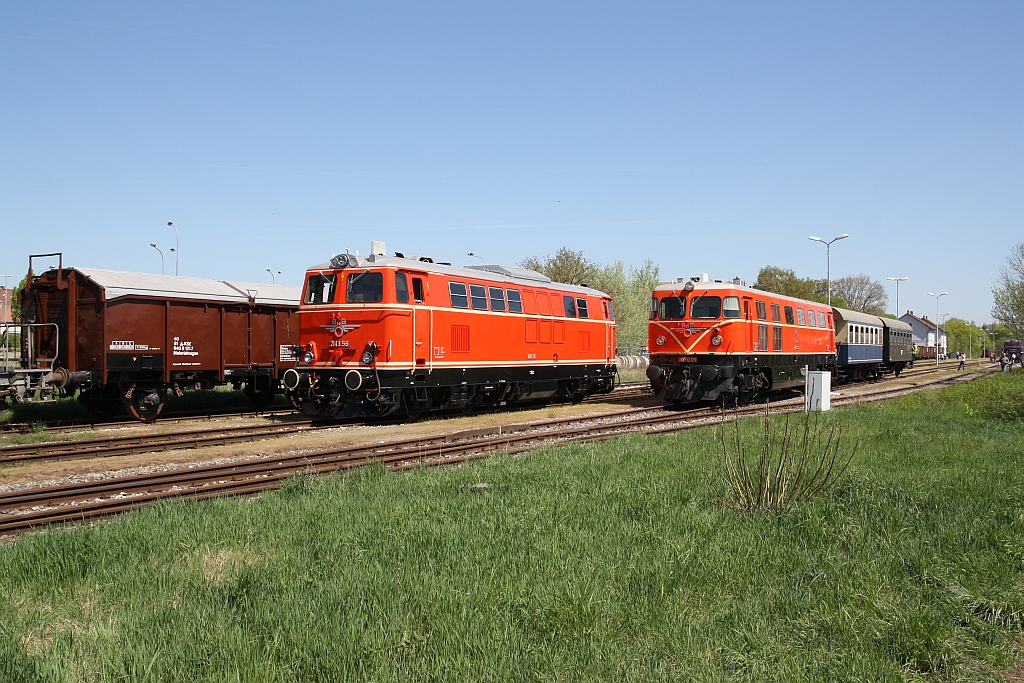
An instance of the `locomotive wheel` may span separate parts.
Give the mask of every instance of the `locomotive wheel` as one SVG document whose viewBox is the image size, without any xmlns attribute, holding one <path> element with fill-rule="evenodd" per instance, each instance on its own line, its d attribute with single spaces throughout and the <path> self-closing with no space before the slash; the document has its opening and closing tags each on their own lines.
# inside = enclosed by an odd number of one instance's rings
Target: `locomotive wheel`
<svg viewBox="0 0 1024 683">
<path fill-rule="evenodd" d="M 146 422 L 152 422 L 161 413 L 166 401 L 166 391 L 150 392 L 136 388 L 129 398 L 124 399 L 125 405 L 129 413 L 138 420 Z"/>
<path fill-rule="evenodd" d="M 79 400 L 90 413 L 97 417 L 104 419 L 109 419 L 115 416 L 120 410 L 123 402 L 117 386 L 112 384 L 101 387 L 94 387 L 80 394 Z"/>
</svg>

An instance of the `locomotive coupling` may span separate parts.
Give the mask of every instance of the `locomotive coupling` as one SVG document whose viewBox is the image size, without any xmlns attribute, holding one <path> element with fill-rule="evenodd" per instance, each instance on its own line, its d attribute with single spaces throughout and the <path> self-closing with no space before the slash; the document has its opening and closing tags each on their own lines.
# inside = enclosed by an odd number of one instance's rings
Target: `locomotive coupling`
<svg viewBox="0 0 1024 683">
<path fill-rule="evenodd" d="M 68 388 L 91 382 L 91 371 L 77 371 L 73 372 L 64 368 L 57 367 L 52 373 L 48 380 L 51 384 L 60 389 Z"/>
<path fill-rule="evenodd" d="M 293 391 L 299 388 L 307 388 L 311 385 L 309 373 L 301 372 L 294 369 L 288 369 L 283 376 L 283 384 L 289 391 Z"/>
</svg>

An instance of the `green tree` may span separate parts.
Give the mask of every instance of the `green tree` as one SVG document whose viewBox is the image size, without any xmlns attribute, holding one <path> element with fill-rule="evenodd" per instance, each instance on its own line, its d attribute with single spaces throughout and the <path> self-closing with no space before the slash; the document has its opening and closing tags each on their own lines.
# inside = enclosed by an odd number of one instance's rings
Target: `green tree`
<svg viewBox="0 0 1024 683">
<path fill-rule="evenodd" d="M 955 353 L 962 352 L 973 357 L 979 357 L 985 348 L 991 348 L 991 341 L 983 329 L 973 323 L 952 316 L 943 325 L 947 333 L 949 351 Z"/>
<path fill-rule="evenodd" d="M 20 320 L 21 315 L 20 294 L 27 284 L 28 278 L 27 273 L 26 275 L 15 288 L 11 295 L 11 319 L 16 322 Z"/>
<path fill-rule="evenodd" d="M 621 261 L 602 266 L 586 258 L 582 251 L 573 251 L 564 246 L 554 254 L 543 258 L 531 257 L 520 262 L 518 266 L 538 271 L 554 281 L 574 285 L 586 285 L 606 293 L 612 297 L 616 320 L 618 346 L 623 349 L 637 349 L 646 344 L 649 301 L 653 290 L 659 281 L 659 267 L 649 258 L 639 267 L 627 266 Z"/>
<path fill-rule="evenodd" d="M 1024 337 L 1024 241 L 1017 243 L 1011 251 L 1006 263 L 1001 269 L 996 288 L 992 290 L 994 302 L 992 312 L 994 318 L 1008 327 L 1014 337 L 1019 339 Z"/>
<path fill-rule="evenodd" d="M 858 275 L 846 276 L 832 281 L 833 305 L 875 315 L 884 313 L 888 303 L 888 296 L 882 283 L 862 273 Z M 836 302 L 838 296 L 846 301 L 846 306 L 840 306 Z"/>
</svg>

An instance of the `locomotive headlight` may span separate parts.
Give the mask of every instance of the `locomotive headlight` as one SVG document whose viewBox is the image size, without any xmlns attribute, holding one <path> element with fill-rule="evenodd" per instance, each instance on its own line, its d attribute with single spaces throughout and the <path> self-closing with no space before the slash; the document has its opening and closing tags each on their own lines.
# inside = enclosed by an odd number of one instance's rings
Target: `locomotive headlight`
<svg viewBox="0 0 1024 683">
<path fill-rule="evenodd" d="M 307 350 L 302 357 L 303 362 L 310 364 L 315 360 L 315 353 L 311 350 Z"/>
<path fill-rule="evenodd" d="M 361 357 L 363 364 L 369 365 L 373 363 L 379 350 L 375 342 L 369 342 L 366 349 Z"/>
<path fill-rule="evenodd" d="M 712 337 L 710 341 L 713 346 L 719 346 L 722 342 L 722 337 L 716 334 L 716 335 Z"/>
<path fill-rule="evenodd" d="M 656 345 L 661 346 L 663 346 L 666 342 L 666 338 L 663 336 L 658 336 L 655 341 Z"/>
</svg>

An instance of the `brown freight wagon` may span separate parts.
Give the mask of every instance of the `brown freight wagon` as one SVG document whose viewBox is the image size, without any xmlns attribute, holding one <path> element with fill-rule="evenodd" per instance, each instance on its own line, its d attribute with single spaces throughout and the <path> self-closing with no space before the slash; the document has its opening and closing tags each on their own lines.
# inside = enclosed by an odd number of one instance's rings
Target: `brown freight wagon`
<svg viewBox="0 0 1024 683">
<path fill-rule="evenodd" d="M 247 283 L 87 268 L 52 268 L 37 276 L 32 274 L 30 257 L 29 283 L 21 294 L 23 322 L 22 349 L 31 366 L 49 363 L 52 374 L 47 381 L 66 396 L 81 388 L 79 400 L 95 414 L 112 415 L 124 404 L 131 415 L 142 420 L 154 419 L 162 410 L 168 391 L 199 390 L 227 383 L 243 389 L 258 408 L 270 406 L 285 371 L 294 365 L 293 346 L 299 343 L 298 306 L 301 288 L 280 285 Z"/>
</svg>

